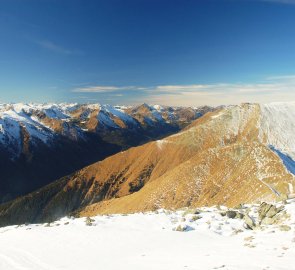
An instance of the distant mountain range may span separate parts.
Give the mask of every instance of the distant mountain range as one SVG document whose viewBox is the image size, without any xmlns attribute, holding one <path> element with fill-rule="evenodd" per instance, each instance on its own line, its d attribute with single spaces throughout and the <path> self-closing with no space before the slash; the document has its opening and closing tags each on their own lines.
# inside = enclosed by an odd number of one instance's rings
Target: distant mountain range
<svg viewBox="0 0 295 270">
<path fill-rule="evenodd" d="M 222 204 L 229 206 L 235 206 L 241 203 L 253 203 L 261 200 L 268 201 L 287 198 L 292 193 L 295 186 L 295 141 L 294 137 L 295 125 L 295 103 L 278 103 L 265 105 L 251 104 L 243 104 L 239 106 L 228 106 L 205 114 L 178 133 L 116 154 L 60 179 L 37 191 L 0 206 L 0 219 L 2 225 L 29 222 L 49 221 L 65 215 L 72 214 L 86 216 L 102 213 L 127 213 L 151 210 L 162 208 L 173 209 L 190 206 L 207 206 Z"/>
<path fill-rule="evenodd" d="M 118 152 L 173 133 L 178 131 L 213 108 L 209 107 L 192 108 L 153 106 L 145 104 L 138 106 L 116 106 L 93 104 L 20 104 L 0 104 L 0 202 L 4 202 L 37 189 L 57 179 L 113 154 Z"/>
</svg>

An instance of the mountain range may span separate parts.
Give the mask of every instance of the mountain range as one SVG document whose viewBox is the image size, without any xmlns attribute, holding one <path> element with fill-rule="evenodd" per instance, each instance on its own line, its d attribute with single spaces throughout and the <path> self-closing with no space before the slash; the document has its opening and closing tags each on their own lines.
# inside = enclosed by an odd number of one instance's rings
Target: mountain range
<svg viewBox="0 0 295 270">
<path fill-rule="evenodd" d="M 207 107 L 191 108 L 155 106 L 144 104 L 137 106 L 116 106 L 93 104 L 0 104 L 0 169 L 1 173 L 0 186 L 0 202 L 4 202 L 33 191 L 59 178 L 118 152 L 176 132 L 183 128 L 202 115 L 214 108 Z"/>
<path fill-rule="evenodd" d="M 244 103 L 240 105 L 222 107 L 208 111 L 175 134 L 125 150 L 68 175 L 34 192 L 0 206 L 0 225 L 17 224 L 28 222 L 41 222 L 53 220 L 65 215 L 89 216 L 98 214 L 125 213 L 154 210 L 161 208 L 176 209 L 183 207 L 208 206 L 223 204 L 232 207 L 242 203 L 251 203 L 261 201 L 272 201 L 278 199 L 285 199 L 292 195 L 295 182 L 295 141 L 294 136 L 295 120 L 295 103 L 277 103 L 261 105 Z"/>
</svg>

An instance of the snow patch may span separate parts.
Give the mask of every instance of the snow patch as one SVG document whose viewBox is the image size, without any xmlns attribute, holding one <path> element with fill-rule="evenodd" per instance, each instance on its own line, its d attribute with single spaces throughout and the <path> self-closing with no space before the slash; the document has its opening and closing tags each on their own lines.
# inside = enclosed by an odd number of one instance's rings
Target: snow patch
<svg viewBox="0 0 295 270">
<path fill-rule="evenodd" d="M 102 110 L 107 111 L 105 112 L 110 113 L 116 117 L 122 120 L 123 122 L 127 123 L 131 123 L 135 125 L 136 125 L 136 123 L 134 119 L 123 111 L 122 109 L 117 107 L 113 107 L 109 105 L 104 105 L 103 107 L 102 105 Z"/>
<path fill-rule="evenodd" d="M 294 134 L 295 128 L 295 102 L 289 103 L 274 103 L 261 105 L 261 113 L 260 130 L 259 137 L 262 142 L 268 145 L 272 145 L 279 151 L 290 157 L 291 159 L 295 160 L 295 138 Z"/>
</svg>

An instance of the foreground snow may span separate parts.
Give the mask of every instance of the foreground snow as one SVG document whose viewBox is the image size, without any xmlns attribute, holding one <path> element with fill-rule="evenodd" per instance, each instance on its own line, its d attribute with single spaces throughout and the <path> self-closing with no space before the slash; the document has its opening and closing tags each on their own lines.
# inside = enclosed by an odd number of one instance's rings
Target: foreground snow
<svg viewBox="0 0 295 270">
<path fill-rule="evenodd" d="M 241 270 L 258 269 L 294 269 L 295 247 L 295 202 L 289 202 L 284 208 L 289 218 L 276 225 L 263 226 L 256 230 L 246 230 L 243 219 L 231 219 L 220 214 L 226 208 L 201 208 L 200 213 L 194 214 L 190 211 L 182 211 L 172 212 L 163 210 L 153 213 L 125 215 L 99 216 L 95 217 L 86 224 L 86 218 L 64 218 L 51 224 L 25 225 L 0 228 L 0 269 L 7 270 L 14 269 L 29 270 L 85 269 L 89 270 L 96 269 L 131 269 L 141 270 L 159 269 L 163 270 L 184 269 L 237 269 Z M 247 206 L 254 220 L 257 215 L 257 206 Z M 282 231 L 282 225 L 288 226 L 288 231 Z M 186 229 L 186 231 L 176 231 L 175 228 Z"/>
</svg>

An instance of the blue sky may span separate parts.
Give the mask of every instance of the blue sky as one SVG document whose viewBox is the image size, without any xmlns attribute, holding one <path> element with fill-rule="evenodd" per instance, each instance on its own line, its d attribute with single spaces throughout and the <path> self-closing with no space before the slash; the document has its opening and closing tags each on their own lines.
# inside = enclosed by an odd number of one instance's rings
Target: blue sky
<svg viewBox="0 0 295 270">
<path fill-rule="evenodd" d="M 211 105 L 247 102 L 295 101 L 295 1 L 289 0 L 203 0 L 36 0 L 0 0 L 0 102 L 67 102 L 123 104 L 154 103 L 172 105 Z"/>
</svg>

